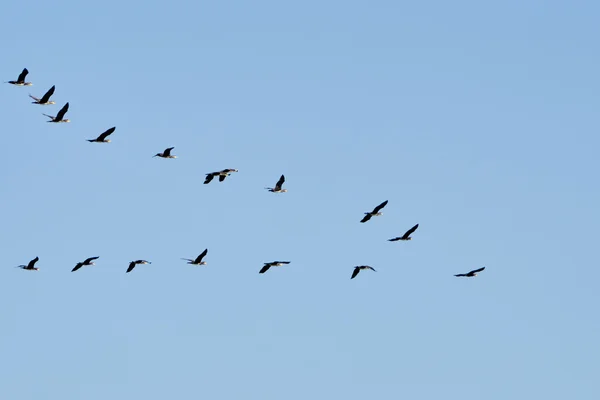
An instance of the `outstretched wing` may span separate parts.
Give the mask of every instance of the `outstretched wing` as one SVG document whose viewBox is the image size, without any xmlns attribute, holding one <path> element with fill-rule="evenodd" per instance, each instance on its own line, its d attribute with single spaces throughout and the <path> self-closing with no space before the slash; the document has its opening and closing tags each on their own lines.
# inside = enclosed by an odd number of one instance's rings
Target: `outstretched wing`
<svg viewBox="0 0 600 400">
<path fill-rule="evenodd" d="M 73 268 L 71 272 L 74 272 L 81 268 L 83 265 L 83 263 L 79 262 L 79 264 L 78 262 L 74 268 Z"/>
<path fill-rule="evenodd" d="M 136 266 L 136 262 L 132 261 L 134 262 L 130 262 L 129 266 L 126 272 L 127 273 L 131 272 L 135 267 Z"/>
<path fill-rule="evenodd" d="M 457 274 L 453 276 L 457 277 L 465 277 L 469 275 L 466 274 Z"/>
<path fill-rule="evenodd" d="M 406 239 L 418 228 L 419 224 L 417 224 L 411 228 L 407 231 L 406 232 L 402 237 L 402 239 Z"/>
<path fill-rule="evenodd" d="M 376 207 L 375 208 L 373 211 L 373 214 L 375 214 L 377 213 L 387 205 L 388 201 L 387 199 L 386 201 L 385 201 Z"/>
<path fill-rule="evenodd" d="M 364 223 L 371 219 L 372 215 L 368 213 L 367 213 L 360 222 L 363 223 Z"/>
<path fill-rule="evenodd" d="M 259 272 L 261 274 L 265 273 L 271 266 L 270 264 L 265 264 L 261 269 Z"/>
<path fill-rule="evenodd" d="M 89 264 L 90 262 L 99 258 L 99 256 L 97 257 L 93 257 L 87 258 L 84 262 L 84 264 Z"/>
<path fill-rule="evenodd" d="M 351 277 L 351 279 L 353 279 L 359 274 L 360 270 L 360 268 L 356 267 L 355 267 Z"/>
<path fill-rule="evenodd" d="M 469 274 L 474 274 L 482 271 L 486 268 L 484 267 L 474 270 L 470 271 Z"/>
<path fill-rule="evenodd" d="M 174 147 L 170 147 L 170 148 L 165 149 L 163 153 L 164 156 L 166 157 L 170 156 L 171 151 L 175 148 Z"/>
<path fill-rule="evenodd" d="M 110 128 L 98 136 L 97 141 L 103 141 L 110 135 L 115 131 L 116 127 L 111 127 L 113 128 Z"/>
<path fill-rule="evenodd" d="M 62 120 L 69 108 L 69 103 L 67 102 L 63 107 L 57 114 L 55 120 L 60 121 Z"/>
<path fill-rule="evenodd" d="M 394 237 L 396 238 L 389 239 L 387 240 L 392 242 L 394 241 L 398 241 L 402 239 L 401 237 Z"/>
<path fill-rule="evenodd" d="M 207 175 L 206 173 L 206 177 L 204 183 L 205 184 L 206 184 L 210 183 L 213 179 L 215 175 L 213 174 L 215 173 L 208 173 Z"/>
<path fill-rule="evenodd" d="M 208 249 L 206 249 L 196 258 L 195 263 L 198 263 L 198 265 L 207 254 L 208 250 Z"/>
<path fill-rule="evenodd" d="M 28 72 L 27 68 L 24 68 L 18 77 L 17 82 L 24 82 L 26 75 L 27 77 Z"/>
<path fill-rule="evenodd" d="M 228 175 L 219 175 L 219 181 L 222 182 L 224 181 L 227 176 Z"/>
<path fill-rule="evenodd" d="M 280 179 L 278 181 L 275 186 L 275 190 L 281 190 L 282 186 L 285 181 L 285 179 L 284 175 L 281 175 Z"/>
<path fill-rule="evenodd" d="M 44 95 L 39 102 L 42 103 L 47 103 L 53 94 L 55 90 L 55 86 L 52 86 Z"/>
<path fill-rule="evenodd" d="M 40 99 L 30 94 L 29 93 L 29 97 L 33 99 L 37 102 L 41 102 Z"/>
<path fill-rule="evenodd" d="M 27 268 L 32 269 L 37 261 L 39 261 L 39 257 L 36 256 L 35 258 L 28 263 Z"/>
</svg>

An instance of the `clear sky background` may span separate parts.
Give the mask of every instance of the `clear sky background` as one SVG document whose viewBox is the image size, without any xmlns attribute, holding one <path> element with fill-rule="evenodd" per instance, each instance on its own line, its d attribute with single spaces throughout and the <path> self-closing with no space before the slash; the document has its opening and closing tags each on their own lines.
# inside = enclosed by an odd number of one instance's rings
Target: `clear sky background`
<svg viewBox="0 0 600 400">
<path fill-rule="evenodd" d="M 3 4 L 0 31 L 3 42 L 1 81 L 13 80 L 27 66 L 32 87 L 0 86 L 2 136 L 0 218 L 0 316 L 0 399 L 204 399 L 293 400 L 320 399 L 597 399 L 600 394 L 598 203 L 600 4 L 596 1 L 316 1 L 128 2 L 109 0 L 95 3 L 72 1 Z M 202 184 L 205 173 L 226 168 L 240 169 L 223 183 Z M 68 100 L 70 124 L 48 124 L 41 112 L 55 114 Z M 26 94 L 41 95 L 55 84 L 54 106 L 34 106 Z M 384 215 L 360 225 L 362 214 L 387 199 Z M 117 126 L 110 144 L 86 143 L 111 126 Z M 188 266 L 180 257 L 194 258 L 208 247 L 207 266 Z M 277 195 L 265 191 L 285 173 L 288 193 Z M 292 264 L 258 275 L 264 261 L 290 260 Z M 412 242 L 387 242 L 419 222 Z M 75 263 L 98 255 L 97 265 L 70 273 Z M 371 264 L 378 272 L 365 271 L 350 281 L 353 265 Z M 452 276 L 483 266 L 487 269 L 473 280 Z M 39 255 L 38 273 L 15 269 Z M 127 262 L 140 258 L 153 261 L 126 274 Z M 151 156 L 173 145 L 176 161 Z"/>
</svg>

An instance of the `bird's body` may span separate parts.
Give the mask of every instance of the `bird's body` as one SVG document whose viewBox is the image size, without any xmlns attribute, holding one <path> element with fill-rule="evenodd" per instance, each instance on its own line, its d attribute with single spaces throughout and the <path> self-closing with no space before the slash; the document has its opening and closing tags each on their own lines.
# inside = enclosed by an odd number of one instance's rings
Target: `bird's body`
<svg viewBox="0 0 600 400">
<path fill-rule="evenodd" d="M 27 265 L 20 265 L 16 267 L 19 268 L 26 270 L 34 270 L 36 271 L 40 269 L 36 267 L 35 266 L 36 262 L 39 261 L 39 257 L 36 257 L 30 261 Z"/>
<path fill-rule="evenodd" d="M 373 211 L 369 212 L 365 212 L 365 217 L 359 222 L 364 223 L 368 221 L 374 216 L 379 216 L 383 214 L 379 211 L 382 209 L 387 205 L 388 201 L 389 200 L 387 200 L 382 203 L 373 209 Z"/>
<path fill-rule="evenodd" d="M 403 236 L 390 239 L 387 241 L 406 241 L 411 240 L 413 239 L 409 236 L 418 228 L 419 224 L 417 224 L 411 228 L 407 231 L 405 232 Z"/>
<path fill-rule="evenodd" d="M 237 169 L 226 169 L 216 172 L 207 173 L 205 179 L 204 184 L 208 184 L 209 183 L 217 176 L 219 177 L 219 182 L 223 182 L 227 176 L 232 175 L 230 174 L 234 172 L 238 172 L 238 170 Z"/>
<path fill-rule="evenodd" d="M 161 153 L 158 153 L 154 156 L 152 157 L 157 157 L 174 159 L 178 157 L 174 155 L 171 155 L 171 151 L 175 148 L 173 147 L 171 147 L 166 149 Z"/>
<path fill-rule="evenodd" d="M 464 274 L 459 274 L 453 275 L 456 277 L 473 277 L 477 276 L 477 274 L 485 269 L 485 267 L 481 267 L 483 268 L 476 269 Z"/>
<path fill-rule="evenodd" d="M 64 119 L 64 117 L 69 108 L 69 103 L 67 102 L 63 107 L 57 114 L 54 118 L 53 116 L 46 114 L 42 114 L 46 116 L 51 119 L 50 120 L 46 122 L 59 123 L 67 123 L 71 121 L 68 119 Z"/>
<path fill-rule="evenodd" d="M 32 86 L 32 82 L 25 82 L 25 77 L 27 76 L 28 72 L 27 68 L 24 68 L 18 77 L 16 81 L 11 81 L 5 82 L 16 86 Z"/>
<path fill-rule="evenodd" d="M 52 105 L 56 102 L 48 100 L 50 99 L 50 98 L 53 94 L 55 90 L 55 86 L 52 86 L 43 96 L 42 98 L 38 98 L 30 94 L 28 96 L 35 100 L 31 103 L 33 104 L 44 105 Z"/>
<path fill-rule="evenodd" d="M 282 186 L 285 181 L 285 179 L 284 175 L 281 175 L 281 176 L 275 186 L 276 187 L 270 188 L 264 188 L 271 192 L 276 193 L 282 193 L 287 192 L 287 189 L 282 189 Z"/>
<path fill-rule="evenodd" d="M 262 274 L 266 272 L 269 268 L 273 267 L 277 267 L 289 264 L 291 263 L 288 261 L 273 261 L 275 262 L 264 263 L 264 265 L 259 272 L 260 273 Z"/>
<path fill-rule="evenodd" d="M 131 272 L 135 267 L 136 265 L 141 264 L 151 264 L 151 262 L 144 260 L 137 260 L 135 261 L 131 261 L 126 272 L 127 273 Z"/>
<path fill-rule="evenodd" d="M 353 279 L 358 275 L 361 270 L 368 269 L 373 271 L 375 272 L 377 271 L 373 268 L 369 266 L 364 265 L 362 266 L 355 266 L 353 272 L 351 276 L 351 279 Z"/>
<path fill-rule="evenodd" d="M 206 249 L 195 259 L 191 259 L 181 258 L 184 260 L 188 261 L 188 264 L 197 265 L 205 265 L 208 263 L 206 262 L 201 260 L 207 255 L 208 249 Z"/>
<path fill-rule="evenodd" d="M 112 127 L 107 130 L 101 134 L 95 139 L 87 139 L 88 142 L 106 143 L 110 143 L 112 141 L 109 139 L 105 139 L 115 131 L 116 127 Z"/>
<path fill-rule="evenodd" d="M 81 268 L 83 266 L 95 265 L 96 264 L 92 261 L 97 259 L 100 257 L 91 257 L 89 258 L 88 258 L 82 262 L 77 263 L 75 267 L 72 270 L 72 272 L 74 272 Z"/>
</svg>

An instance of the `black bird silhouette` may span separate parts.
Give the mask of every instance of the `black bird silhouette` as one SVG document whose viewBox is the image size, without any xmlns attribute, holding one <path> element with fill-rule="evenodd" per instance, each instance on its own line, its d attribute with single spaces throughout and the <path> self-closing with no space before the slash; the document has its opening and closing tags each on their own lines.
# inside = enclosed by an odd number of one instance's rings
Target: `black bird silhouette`
<svg viewBox="0 0 600 400">
<path fill-rule="evenodd" d="M 366 214 L 364 218 L 359 222 L 364 223 L 368 221 L 374 216 L 379 216 L 383 214 L 379 211 L 382 209 L 387 205 L 388 201 L 389 200 L 387 200 L 382 203 L 376 207 L 374 208 L 372 212 L 368 212 L 364 213 Z"/>
<path fill-rule="evenodd" d="M 401 240 L 404 241 L 408 240 L 412 240 L 413 239 L 409 236 L 418 228 L 419 224 L 417 224 L 404 233 L 404 235 L 400 237 L 396 237 L 392 239 L 387 240 L 390 241 L 397 241 Z"/>
<path fill-rule="evenodd" d="M 19 268 L 26 270 L 39 270 L 39 268 L 35 267 L 34 266 L 39 259 L 39 257 L 35 257 L 34 259 L 30 261 L 27 265 L 20 265 L 16 267 Z"/>
<path fill-rule="evenodd" d="M 89 139 L 86 141 L 90 142 L 109 143 L 111 142 L 111 139 L 105 139 L 115 131 L 116 127 L 112 127 L 107 130 L 101 134 L 95 139 Z"/>
<path fill-rule="evenodd" d="M 169 158 L 174 159 L 178 157 L 174 155 L 171 155 L 171 151 L 175 148 L 173 147 L 172 147 L 165 149 L 162 153 L 158 153 L 152 157 L 154 157 Z"/>
<path fill-rule="evenodd" d="M 273 261 L 275 262 L 265 263 L 264 264 L 264 265 L 259 272 L 261 274 L 265 273 L 271 267 L 278 267 L 283 265 L 290 264 L 290 262 L 288 261 Z"/>
<path fill-rule="evenodd" d="M 25 78 L 29 72 L 28 72 L 27 68 L 24 68 L 18 77 L 16 81 L 9 81 L 4 83 L 7 83 L 12 84 L 18 86 L 32 86 L 32 82 L 25 82 Z"/>
<path fill-rule="evenodd" d="M 42 114 L 50 118 L 49 122 L 48 120 L 47 122 L 60 123 L 67 123 L 71 121 L 68 119 L 63 119 L 65 115 L 69 108 L 69 103 L 67 102 L 63 107 L 57 114 L 56 117 L 46 114 Z"/>
<path fill-rule="evenodd" d="M 81 268 L 83 266 L 94 265 L 96 264 L 92 261 L 97 259 L 100 257 L 91 257 L 89 258 L 88 258 L 82 262 L 77 263 L 75 267 L 72 270 L 72 272 L 74 272 Z"/>
<path fill-rule="evenodd" d="M 351 279 L 353 279 L 358 275 L 361 270 L 368 269 L 373 271 L 375 272 L 377 271 L 373 268 L 369 266 L 355 266 L 352 274 Z"/>
<path fill-rule="evenodd" d="M 238 170 L 237 169 L 226 169 L 216 172 L 207 173 L 205 179 L 204 184 L 208 184 L 212 181 L 214 177 L 219 176 L 219 182 L 223 182 L 227 176 L 232 175 L 230 174 L 234 172 L 238 172 Z"/>
<path fill-rule="evenodd" d="M 268 187 L 264 189 L 266 189 L 271 192 L 276 193 L 280 193 L 287 192 L 287 189 L 282 189 L 282 186 L 285 181 L 285 179 L 284 175 L 281 175 L 281 176 L 275 186 L 276 187 L 270 188 Z"/>
<path fill-rule="evenodd" d="M 208 249 L 205 249 L 196 259 L 192 260 L 193 259 L 182 258 L 182 260 L 184 260 L 188 261 L 188 264 L 199 265 L 205 265 L 208 263 L 204 261 L 201 260 L 207 255 Z"/>
<path fill-rule="evenodd" d="M 457 277 L 475 277 L 477 274 L 485 269 L 485 267 L 480 268 L 475 270 L 473 270 L 465 274 L 457 274 L 453 276 Z"/>
<path fill-rule="evenodd" d="M 127 273 L 131 272 L 135 267 L 136 265 L 141 264 L 151 264 L 151 262 L 144 260 L 138 260 L 130 262 L 129 266 L 126 272 Z"/>
<path fill-rule="evenodd" d="M 30 97 L 35 100 L 32 104 L 47 105 L 51 105 L 56 103 L 53 101 L 49 101 L 50 98 L 53 94 L 55 90 L 55 86 L 52 86 L 43 96 L 41 99 L 29 94 L 29 98 Z"/>
</svg>

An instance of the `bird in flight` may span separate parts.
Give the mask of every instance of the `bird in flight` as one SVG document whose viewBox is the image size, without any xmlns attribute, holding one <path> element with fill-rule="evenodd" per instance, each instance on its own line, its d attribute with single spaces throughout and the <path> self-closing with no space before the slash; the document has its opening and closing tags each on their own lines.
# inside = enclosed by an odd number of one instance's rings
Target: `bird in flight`
<svg viewBox="0 0 600 400">
<path fill-rule="evenodd" d="M 12 84 L 18 86 L 32 86 L 32 82 L 25 82 L 25 78 L 29 72 L 28 72 L 27 68 L 24 68 L 18 77 L 16 81 L 9 81 L 4 83 L 7 83 Z"/>
<path fill-rule="evenodd" d="M 29 97 L 35 100 L 32 104 L 46 105 L 50 105 L 55 104 L 55 102 L 49 100 L 50 98 L 53 94 L 55 90 L 55 86 L 53 86 L 41 97 L 43 98 L 38 98 L 30 94 L 29 93 Z"/>
<path fill-rule="evenodd" d="M 188 261 L 188 264 L 199 265 L 205 265 L 208 263 L 204 261 L 201 260 L 207 255 L 208 249 L 205 249 L 196 259 L 192 260 L 193 259 L 182 258 L 182 260 L 184 260 Z"/>
<path fill-rule="evenodd" d="M 224 169 L 224 170 L 216 172 L 207 173 L 205 179 L 204 184 L 208 184 L 212 181 L 214 177 L 218 176 L 219 178 L 219 182 L 223 182 L 227 176 L 232 175 L 230 174 L 234 172 L 238 172 L 238 170 L 236 169 Z"/>
<path fill-rule="evenodd" d="M 401 240 L 404 241 L 411 240 L 413 239 L 409 236 L 418 228 L 419 224 L 417 224 L 404 233 L 404 235 L 400 237 L 396 237 L 388 240 L 389 241 L 397 241 Z"/>
<path fill-rule="evenodd" d="M 71 272 L 74 272 L 81 268 L 83 266 L 94 265 L 96 264 L 92 261 L 97 259 L 100 257 L 91 257 L 89 258 L 88 258 L 82 262 L 78 262 Z"/>
<path fill-rule="evenodd" d="M 151 264 L 151 262 L 144 260 L 138 260 L 130 262 L 129 266 L 126 272 L 127 273 L 131 272 L 135 267 L 136 265 L 141 264 Z"/>
<path fill-rule="evenodd" d="M 285 265 L 291 263 L 288 261 L 273 261 L 275 262 L 265 263 L 264 264 L 264 265 L 259 272 L 261 274 L 265 273 L 269 268 L 273 267 L 277 267 Z"/>
<path fill-rule="evenodd" d="M 359 273 L 362 270 L 368 269 L 373 271 L 375 272 L 377 271 L 373 268 L 369 266 L 364 265 L 362 266 L 355 266 L 352 274 L 351 279 L 354 279 Z"/>
<path fill-rule="evenodd" d="M 368 221 L 374 216 L 379 216 L 383 214 L 379 211 L 382 209 L 387 205 L 388 201 L 389 200 L 387 200 L 382 203 L 373 209 L 373 211 L 364 213 L 366 214 L 364 218 L 359 222 L 364 223 Z"/>
<path fill-rule="evenodd" d="M 69 108 L 69 104 L 68 101 L 58 113 L 57 113 L 56 117 L 46 114 L 42 114 L 50 118 L 49 122 L 48 120 L 47 122 L 60 123 L 62 122 L 67 123 L 71 121 L 68 119 L 63 119 L 65 115 Z"/>
<path fill-rule="evenodd" d="M 485 269 L 485 267 L 481 267 L 483 268 L 476 269 L 464 274 L 459 274 L 453 275 L 456 277 L 473 277 L 477 276 L 477 274 Z"/>
<path fill-rule="evenodd" d="M 115 131 L 116 127 L 112 127 L 107 130 L 101 134 L 95 139 L 87 139 L 88 142 L 108 143 L 112 142 L 111 141 L 110 139 L 105 139 Z"/>
<path fill-rule="evenodd" d="M 162 153 L 158 153 L 152 157 L 154 157 L 169 158 L 174 159 L 178 157 L 174 155 L 171 155 L 171 151 L 175 148 L 173 147 L 172 147 L 165 149 Z"/>
<path fill-rule="evenodd" d="M 32 260 L 26 265 L 20 265 L 16 267 L 19 268 L 26 270 L 34 270 L 36 271 L 40 269 L 34 266 L 37 261 L 39 261 L 39 257 L 37 257 Z"/>
<path fill-rule="evenodd" d="M 270 188 L 268 187 L 264 189 L 266 189 L 271 192 L 276 193 L 282 193 L 287 192 L 287 189 L 282 189 L 282 186 L 285 181 L 285 179 L 284 175 L 281 175 L 281 176 L 275 186 L 276 187 Z"/>
</svg>

